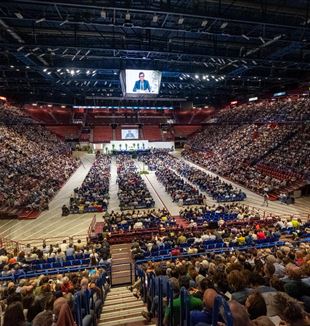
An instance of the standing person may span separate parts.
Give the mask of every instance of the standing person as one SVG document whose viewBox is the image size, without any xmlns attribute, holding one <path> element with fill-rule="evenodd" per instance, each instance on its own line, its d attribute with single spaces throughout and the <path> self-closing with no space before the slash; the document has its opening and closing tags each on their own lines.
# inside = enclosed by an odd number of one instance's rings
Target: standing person
<svg viewBox="0 0 310 326">
<path fill-rule="evenodd" d="M 268 204 L 269 196 L 267 192 L 265 192 L 263 196 L 263 205 L 261 206 L 265 206 L 265 204 L 267 208 L 268 206 Z"/>
</svg>

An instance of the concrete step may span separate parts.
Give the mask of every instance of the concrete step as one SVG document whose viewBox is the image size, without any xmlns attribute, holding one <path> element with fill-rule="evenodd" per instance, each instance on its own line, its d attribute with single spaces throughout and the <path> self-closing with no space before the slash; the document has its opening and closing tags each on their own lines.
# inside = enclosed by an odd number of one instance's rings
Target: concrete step
<svg viewBox="0 0 310 326">
<path fill-rule="evenodd" d="M 117 305 L 115 304 L 106 306 L 106 303 L 104 304 L 103 309 L 103 314 L 107 312 L 117 311 L 124 310 L 128 310 L 128 309 L 141 307 L 142 309 L 144 306 L 144 305 L 142 301 L 136 299 L 136 301 L 129 302 L 117 304 Z"/>
<path fill-rule="evenodd" d="M 146 312 L 146 308 L 141 307 L 135 308 L 119 311 L 108 312 L 101 314 L 100 319 L 100 321 L 106 321 L 110 319 L 119 318 L 134 315 L 141 315 L 141 313 L 144 309 Z"/>
<path fill-rule="evenodd" d="M 112 321 L 106 322 L 108 321 L 103 322 L 99 321 L 98 326 L 100 325 L 103 326 L 111 326 L 122 325 L 126 325 L 128 323 L 134 323 L 141 322 L 145 322 L 145 320 L 143 316 L 134 316 L 136 317 L 132 317 L 118 320 Z"/>
<path fill-rule="evenodd" d="M 109 299 L 124 298 L 133 296 L 132 291 L 131 293 L 128 289 L 128 292 L 113 293 L 109 293 L 106 298 L 106 300 Z"/>
<path fill-rule="evenodd" d="M 123 298 L 123 297 L 109 299 L 108 297 L 105 301 L 104 304 L 106 306 L 122 303 L 129 302 L 137 302 L 137 298 L 132 295 L 132 297 L 127 297 Z"/>
<path fill-rule="evenodd" d="M 123 286 L 119 287 L 112 287 L 109 292 L 109 293 L 113 293 L 118 292 L 118 293 L 123 292 L 127 292 L 129 291 L 127 287 L 128 286 Z"/>
</svg>

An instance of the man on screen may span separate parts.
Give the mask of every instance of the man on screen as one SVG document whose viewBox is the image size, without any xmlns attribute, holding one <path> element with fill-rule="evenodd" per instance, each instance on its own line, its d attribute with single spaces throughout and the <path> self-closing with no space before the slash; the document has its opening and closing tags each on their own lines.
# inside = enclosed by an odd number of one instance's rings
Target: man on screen
<svg viewBox="0 0 310 326">
<path fill-rule="evenodd" d="M 126 134 L 125 135 L 125 139 L 135 139 L 135 136 L 131 130 L 128 130 Z"/>
<path fill-rule="evenodd" d="M 133 90 L 133 92 L 137 92 L 141 91 L 146 92 L 146 91 L 151 92 L 151 88 L 149 82 L 146 80 L 144 80 L 144 76 L 145 77 L 143 72 L 140 72 L 139 75 L 139 80 L 136 81 Z"/>
</svg>

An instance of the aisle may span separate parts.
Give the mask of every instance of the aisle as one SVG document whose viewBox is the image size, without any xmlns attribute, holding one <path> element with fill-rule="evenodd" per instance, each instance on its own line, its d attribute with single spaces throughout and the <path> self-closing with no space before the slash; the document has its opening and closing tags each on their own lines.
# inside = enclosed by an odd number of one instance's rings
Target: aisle
<svg viewBox="0 0 310 326">
<path fill-rule="evenodd" d="M 15 240 L 26 242 L 30 239 L 34 239 L 61 236 L 68 236 L 86 234 L 90 221 L 94 214 L 81 214 L 69 215 L 65 217 L 61 217 L 61 208 L 64 204 L 68 205 L 70 196 L 72 193 L 74 188 L 80 186 L 92 165 L 95 159 L 95 155 L 80 152 L 75 154 L 81 158 L 82 164 L 59 191 L 49 205 L 49 210 L 42 212 L 38 218 L 34 220 L 0 220 L 0 236 Z"/>
<path fill-rule="evenodd" d="M 119 199 L 117 195 L 118 191 L 119 188 L 117 182 L 116 184 L 117 177 L 117 173 L 116 158 L 114 157 L 112 157 L 111 166 L 111 173 L 109 189 L 109 195 L 110 197 L 109 202 L 108 211 L 113 211 L 111 210 L 118 211 L 119 211 L 119 203 L 120 205 Z"/>
<path fill-rule="evenodd" d="M 165 188 L 157 179 L 154 171 L 149 171 L 149 174 L 145 174 L 141 176 L 145 181 L 148 188 L 155 201 L 155 206 L 156 208 L 160 208 L 164 207 L 169 211 L 172 216 L 178 216 L 179 214 L 180 208 L 177 204 L 173 202 L 171 197 L 170 196 L 165 190 Z M 143 165 L 142 162 L 137 161 L 136 164 L 141 170 Z"/>
</svg>

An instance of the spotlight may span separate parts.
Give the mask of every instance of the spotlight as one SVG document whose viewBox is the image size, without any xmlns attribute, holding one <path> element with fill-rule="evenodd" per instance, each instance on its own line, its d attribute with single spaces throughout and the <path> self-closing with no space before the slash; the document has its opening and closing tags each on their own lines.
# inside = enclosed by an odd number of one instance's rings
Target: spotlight
<svg viewBox="0 0 310 326">
<path fill-rule="evenodd" d="M 47 68 L 45 68 L 44 67 L 43 72 L 46 72 L 47 70 Z"/>
<path fill-rule="evenodd" d="M 125 16 L 125 20 L 128 21 L 130 21 L 131 16 L 129 12 L 127 12 Z"/>
<path fill-rule="evenodd" d="M 154 14 L 154 17 L 153 15 L 152 21 L 153 23 L 157 23 L 159 18 L 158 15 Z"/>
<path fill-rule="evenodd" d="M 208 20 L 203 20 L 201 24 L 201 27 L 206 27 L 208 23 Z"/>
<path fill-rule="evenodd" d="M 182 18 L 181 16 L 178 20 L 178 23 L 179 25 L 183 24 L 184 20 L 183 16 Z"/>
<path fill-rule="evenodd" d="M 194 76 L 196 77 L 194 78 L 199 79 L 199 76 L 197 75 Z"/>
<path fill-rule="evenodd" d="M 19 12 L 16 12 L 15 15 L 18 19 L 23 19 L 23 15 Z"/>
<path fill-rule="evenodd" d="M 100 13 L 101 18 L 106 19 L 107 15 L 106 11 L 103 9 L 102 9 Z"/>
<path fill-rule="evenodd" d="M 222 29 L 224 29 L 226 26 L 227 28 L 228 22 L 223 22 L 220 27 Z"/>
<path fill-rule="evenodd" d="M 42 18 L 35 21 L 36 25 L 37 24 L 42 22 L 46 20 L 45 18 Z"/>
<path fill-rule="evenodd" d="M 70 72 L 71 75 L 73 76 L 75 73 L 76 72 L 72 69 Z"/>
</svg>

